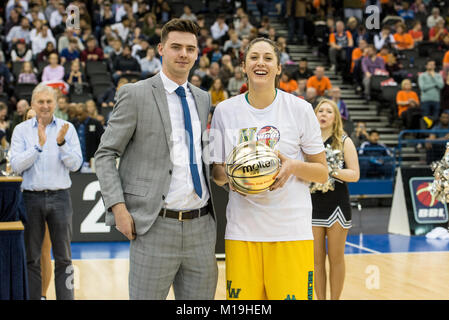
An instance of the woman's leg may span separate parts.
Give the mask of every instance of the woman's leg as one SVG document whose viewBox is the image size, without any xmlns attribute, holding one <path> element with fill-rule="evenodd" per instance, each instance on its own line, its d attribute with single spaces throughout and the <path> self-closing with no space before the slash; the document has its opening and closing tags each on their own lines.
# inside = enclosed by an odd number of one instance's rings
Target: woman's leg
<svg viewBox="0 0 449 320">
<path fill-rule="evenodd" d="M 42 297 L 46 297 L 50 282 L 52 273 L 51 258 L 51 244 L 49 232 L 47 222 L 45 225 L 45 233 L 43 242 L 42 246 L 41 259 L 41 266 L 42 288 Z"/>
<path fill-rule="evenodd" d="M 326 259 L 326 227 L 312 227 L 314 239 L 314 261 L 315 283 L 315 291 L 317 300 L 326 300 L 326 269 L 325 265 Z"/>
<path fill-rule="evenodd" d="M 343 288 L 345 276 L 345 268 L 344 253 L 345 245 L 348 229 L 344 229 L 339 223 L 334 223 L 334 225 L 327 229 L 328 243 L 328 252 L 330 267 L 330 282 L 331 300 L 338 300 L 340 297 Z"/>
</svg>

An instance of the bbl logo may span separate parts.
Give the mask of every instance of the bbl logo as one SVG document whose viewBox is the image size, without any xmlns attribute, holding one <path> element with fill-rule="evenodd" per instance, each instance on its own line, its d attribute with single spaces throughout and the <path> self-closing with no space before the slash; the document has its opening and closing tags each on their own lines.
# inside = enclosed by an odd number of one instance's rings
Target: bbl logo
<svg viewBox="0 0 449 320">
<path fill-rule="evenodd" d="M 280 133 L 278 129 L 276 127 L 272 126 L 263 126 L 257 133 L 257 141 L 260 141 L 264 143 L 268 146 L 273 149 L 274 147 L 280 139 Z"/>
<path fill-rule="evenodd" d="M 435 197 L 431 192 L 433 177 L 415 177 L 410 179 L 409 183 L 410 185 L 410 191 L 415 219 L 418 223 L 425 224 L 440 223 L 444 223 L 448 221 L 448 212 L 446 204 L 439 201 Z"/>
</svg>

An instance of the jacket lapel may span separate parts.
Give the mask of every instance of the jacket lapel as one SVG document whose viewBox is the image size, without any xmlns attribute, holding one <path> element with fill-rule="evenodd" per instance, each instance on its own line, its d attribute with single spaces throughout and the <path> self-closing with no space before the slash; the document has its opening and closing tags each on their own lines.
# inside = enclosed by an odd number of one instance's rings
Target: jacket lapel
<svg viewBox="0 0 449 320">
<path fill-rule="evenodd" d="M 154 80 L 151 84 L 155 102 L 159 110 L 165 131 L 166 140 L 171 152 L 173 146 L 173 142 L 171 138 L 172 131 L 172 127 L 169 113 L 169 109 L 166 95 L 164 86 L 159 74 L 153 77 Z M 151 98 L 148 100 L 151 101 Z"/>
</svg>

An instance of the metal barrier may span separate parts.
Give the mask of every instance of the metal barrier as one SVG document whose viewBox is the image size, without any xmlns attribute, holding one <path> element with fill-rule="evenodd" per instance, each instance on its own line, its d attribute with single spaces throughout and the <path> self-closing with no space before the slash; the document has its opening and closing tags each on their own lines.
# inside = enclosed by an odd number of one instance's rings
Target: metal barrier
<svg viewBox="0 0 449 320">
<path fill-rule="evenodd" d="M 444 153 L 446 144 L 449 140 L 449 139 L 440 139 L 449 133 L 449 130 L 442 130 L 440 129 L 436 130 L 430 129 L 428 130 L 404 130 L 399 133 L 396 160 L 396 166 L 403 166 L 404 149 L 409 146 L 415 147 L 415 155 L 426 153 L 426 161 L 417 163 L 415 165 L 429 165 L 430 163 L 441 159 Z M 430 140 L 428 138 L 430 134 L 436 135 L 438 139 Z M 405 136 L 414 136 L 411 138 L 405 138 Z"/>
</svg>

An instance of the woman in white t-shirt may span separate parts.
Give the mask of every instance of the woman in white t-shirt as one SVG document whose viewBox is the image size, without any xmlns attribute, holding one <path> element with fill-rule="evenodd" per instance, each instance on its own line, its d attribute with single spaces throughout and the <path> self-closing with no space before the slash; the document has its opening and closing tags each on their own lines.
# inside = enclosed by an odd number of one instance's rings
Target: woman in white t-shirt
<svg viewBox="0 0 449 320">
<path fill-rule="evenodd" d="M 312 207 L 308 185 L 309 181 L 323 183 L 327 180 L 327 165 L 318 121 L 309 103 L 295 96 L 276 89 L 275 85 L 281 72 L 280 53 L 275 43 L 265 38 L 257 38 L 248 45 L 244 55 L 243 70 L 248 79 L 248 92 L 228 99 L 218 104 L 215 110 L 210 131 L 210 142 L 211 160 L 214 164 L 212 173 L 214 181 L 221 186 L 229 183 L 224 168 L 226 156 L 239 144 L 245 141 L 263 141 L 277 151 L 283 166 L 270 190 L 260 194 L 244 195 L 234 191 L 232 186 L 226 211 L 227 221 L 225 240 L 227 291 L 227 299 L 313 299 L 314 266 L 313 259 L 313 238 L 311 221 Z"/>
</svg>

